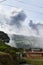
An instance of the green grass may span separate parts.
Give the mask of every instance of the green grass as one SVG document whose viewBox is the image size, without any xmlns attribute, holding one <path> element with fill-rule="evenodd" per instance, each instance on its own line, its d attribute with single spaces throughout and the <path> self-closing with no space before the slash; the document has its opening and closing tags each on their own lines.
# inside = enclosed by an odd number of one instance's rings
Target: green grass
<svg viewBox="0 0 43 65">
<path fill-rule="evenodd" d="M 3 63 L 8 63 L 9 65 L 10 62 L 8 58 L 7 56 L 6 58 L 7 53 L 8 54 L 12 57 L 13 61 L 13 65 L 19 65 L 19 62 L 24 61 L 26 61 L 26 63 L 34 65 L 43 65 L 43 59 L 29 59 L 23 60 L 19 59 L 19 56 L 15 54 L 17 53 L 15 52 L 19 52 L 18 51 L 22 53 L 23 51 L 23 49 L 19 49 L 11 47 L 10 46 L 5 44 L 4 42 L 0 40 L 0 55 L 4 56 L 3 55 L 5 54 L 5 57 L 1 58 L 2 62 L 1 60 L 2 63 L 1 63 L 0 64 L 0 65 L 4 65 L 2 64 Z M 7 62 L 8 60 L 9 62 Z M 7 64 L 5 64 L 4 64 L 5 65 Z"/>
<path fill-rule="evenodd" d="M 10 47 L 9 45 L 6 45 L 3 41 L 0 40 L 0 57 L 2 61 L 0 61 L 0 62 L 6 62 L 6 60 L 9 61 L 8 64 L 10 63 L 10 61 L 8 57 L 8 60 L 7 59 L 6 57 L 8 53 L 12 57 L 13 60 L 13 64 L 12 65 L 19 65 L 19 58 L 18 55 L 16 55 L 16 52 L 20 51 L 21 52 L 23 50 L 17 49 L 17 48 Z M 6 64 L 2 64 L 2 63 L 0 63 L 0 65 L 6 65 Z M 5 59 L 3 60 L 4 57 L 5 57 Z M 5 56 L 3 56 L 4 54 Z M 3 57 L 1 58 L 1 56 Z M 6 59 L 6 60 L 5 60 Z"/>
<path fill-rule="evenodd" d="M 43 59 L 27 59 L 26 61 L 28 64 L 37 65 L 43 65 Z"/>
</svg>

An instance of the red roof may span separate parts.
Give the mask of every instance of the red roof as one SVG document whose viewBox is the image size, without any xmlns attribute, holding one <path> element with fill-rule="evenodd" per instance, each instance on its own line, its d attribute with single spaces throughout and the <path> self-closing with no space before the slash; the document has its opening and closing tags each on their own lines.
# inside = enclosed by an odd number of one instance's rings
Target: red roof
<svg viewBox="0 0 43 65">
<path fill-rule="evenodd" d="M 43 51 L 30 51 L 26 53 L 37 54 L 39 53 L 39 54 L 43 53 Z"/>
</svg>

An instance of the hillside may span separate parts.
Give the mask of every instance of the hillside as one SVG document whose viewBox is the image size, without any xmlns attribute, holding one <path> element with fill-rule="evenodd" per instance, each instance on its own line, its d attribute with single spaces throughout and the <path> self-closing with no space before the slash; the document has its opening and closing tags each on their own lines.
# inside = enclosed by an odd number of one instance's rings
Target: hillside
<svg viewBox="0 0 43 65">
<path fill-rule="evenodd" d="M 20 51 L 21 53 L 22 50 L 15 48 L 11 47 L 7 45 L 2 41 L 0 41 L 0 65 L 19 65 L 19 58 L 17 54 L 16 56 L 16 52 Z"/>
<path fill-rule="evenodd" d="M 10 54 L 4 52 L 0 52 L 0 65 L 13 65 L 13 59 L 11 55 L 10 57 Z"/>
</svg>

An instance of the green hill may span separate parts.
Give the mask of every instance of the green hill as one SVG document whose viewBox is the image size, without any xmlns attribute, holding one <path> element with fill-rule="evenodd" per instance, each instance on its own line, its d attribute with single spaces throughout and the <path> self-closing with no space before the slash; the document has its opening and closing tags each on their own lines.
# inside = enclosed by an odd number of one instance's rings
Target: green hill
<svg viewBox="0 0 43 65">
<path fill-rule="evenodd" d="M 7 45 L 2 41 L 0 41 L 0 65 L 19 65 L 19 58 L 16 54 L 16 52 L 20 51 L 21 53 L 22 50 L 15 48 L 11 47 Z"/>
</svg>

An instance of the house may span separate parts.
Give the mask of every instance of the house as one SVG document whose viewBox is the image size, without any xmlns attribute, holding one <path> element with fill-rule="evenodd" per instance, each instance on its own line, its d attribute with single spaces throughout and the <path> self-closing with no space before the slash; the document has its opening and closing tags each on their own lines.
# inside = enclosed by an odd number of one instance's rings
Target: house
<svg viewBox="0 0 43 65">
<path fill-rule="evenodd" d="M 27 58 L 36 59 L 42 59 L 43 57 L 43 50 L 41 49 L 35 49 L 27 50 L 25 49 L 23 53 L 17 52 L 15 53 L 20 56 L 18 57 L 22 59 L 25 58 L 23 59 Z"/>
<path fill-rule="evenodd" d="M 39 58 L 37 59 L 42 58 L 43 58 L 43 50 L 38 50 L 34 49 L 36 50 L 31 49 L 33 50 L 28 51 L 30 50 L 26 51 L 27 58 L 35 58 L 33 59 Z"/>
</svg>

